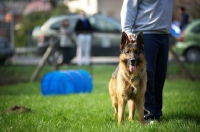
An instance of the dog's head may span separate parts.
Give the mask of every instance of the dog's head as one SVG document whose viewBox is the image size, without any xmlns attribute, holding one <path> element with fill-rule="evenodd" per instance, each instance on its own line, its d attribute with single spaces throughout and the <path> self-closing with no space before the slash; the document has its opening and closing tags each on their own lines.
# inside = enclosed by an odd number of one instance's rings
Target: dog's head
<svg viewBox="0 0 200 132">
<path fill-rule="evenodd" d="M 144 50 L 143 33 L 141 32 L 139 33 L 135 41 L 130 41 L 128 38 L 127 34 L 124 31 L 122 34 L 120 48 L 121 51 L 120 60 L 129 71 L 131 73 L 135 72 L 139 66 L 143 65 L 145 60 L 144 59 Z"/>
</svg>

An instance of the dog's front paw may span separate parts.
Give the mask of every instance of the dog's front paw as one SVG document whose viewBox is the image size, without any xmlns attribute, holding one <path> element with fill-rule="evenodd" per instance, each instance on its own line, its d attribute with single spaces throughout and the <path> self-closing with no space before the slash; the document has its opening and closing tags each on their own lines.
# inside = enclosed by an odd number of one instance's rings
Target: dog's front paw
<svg viewBox="0 0 200 132">
<path fill-rule="evenodd" d="M 117 115 L 115 112 L 112 116 L 113 121 L 116 117 Z"/>
<path fill-rule="evenodd" d="M 133 118 L 132 117 L 128 117 L 128 120 L 129 122 L 133 122 Z"/>
</svg>

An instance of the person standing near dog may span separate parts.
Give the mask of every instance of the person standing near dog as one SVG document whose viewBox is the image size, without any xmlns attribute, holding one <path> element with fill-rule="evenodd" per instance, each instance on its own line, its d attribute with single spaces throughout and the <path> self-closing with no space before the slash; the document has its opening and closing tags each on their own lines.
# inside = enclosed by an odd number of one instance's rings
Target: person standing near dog
<svg viewBox="0 0 200 132">
<path fill-rule="evenodd" d="M 171 26 L 172 14 L 172 8 L 174 0 L 124 0 L 121 11 L 121 23 L 122 31 L 126 32 L 130 40 L 135 40 L 134 34 L 138 34 L 139 32 L 143 32 L 144 36 L 144 50 L 147 68 L 147 87 L 145 95 L 144 113 L 144 117 L 146 122 L 151 121 L 158 121 L 162 115 L 163 99 L 163 89 L 166 76 L 167 68 L 168 57 L 169 45 L 169 35 Z"/>
<path fill-rule="evenodd" d="M 184 6 L 183 8 L 182 6 L 178 8 L 178 12 L 180 15 L 180 26 L 179 26 L 181 31 L 183 31 L 185 28 L 189 23 L 189 15 L 185 13 L 187 12 L 184 10 L 186 10 Z"/>
<path fill-rule="evenodd" d="M 88 66 L 89 64 L 90 66 L 90 56 L 91 50 L 92 34 L 92 28 L 90 23 L 84 11 L 80 11 L 80 17 L 76 24 L 75 29 L 75 31 L 77 35 L 77 65 L 81 66 L 83 63 Z M 85 60 L 85 62 L 83 62 L 83 61 L 83 56 Z"/>
<path fill-rule="evenodd" d="M 70 62 L 71 58 L 71 51 L 73 44 L 72 46 L 72 41 L 71 37 L 73 30 L 69 28 L 69 21 L 66 19 L 62 21 L 62 25 L 60 27 L 60 47 L 62 54 L 63 57 L 62 64 L 68 64 Z"/>
</svg>

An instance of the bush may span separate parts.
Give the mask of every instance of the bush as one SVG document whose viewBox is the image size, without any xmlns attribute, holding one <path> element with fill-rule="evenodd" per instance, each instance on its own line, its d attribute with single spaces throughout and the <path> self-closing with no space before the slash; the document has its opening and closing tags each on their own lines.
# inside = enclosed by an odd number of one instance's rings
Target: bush
<svg viewBox="0 0 200 132">
<path fill-rule="evenodd" d="M 35 26 L 42 25 L 50 16 L 54 15 L 58 15 L 63 14 L 68 12 L 68 7 L 64 5 L 59 5 L 61 6 L 58 6 L 51 11 L 49 12 L 34 12 L 22 17 L 21 22 L 21 27 L 17 32 L 16 30 L 15 43 L 16 43 L 15 46 L 18 47 L 26 47 L 28 45 L 28 41 L 32 40 L 31 39 L 31 37 L 32 31 Z"/>
</svg>

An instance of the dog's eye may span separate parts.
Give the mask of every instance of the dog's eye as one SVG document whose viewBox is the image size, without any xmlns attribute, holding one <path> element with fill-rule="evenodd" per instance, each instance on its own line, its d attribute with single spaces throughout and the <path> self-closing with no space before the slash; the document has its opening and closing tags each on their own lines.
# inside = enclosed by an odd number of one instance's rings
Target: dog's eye
<svg viewBox="0 0 200 132">
<path fill-rule="evenodd" d="M 126 50 L 125 53 L 126 54 L 130 53 L 130 50 Z"/>
<path fill-rule="evenodd" d="M 138 52 L 140 51 L 136 50 L 133 52 L 138 55 L 140 53 Z"/>
</svg>

